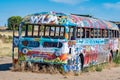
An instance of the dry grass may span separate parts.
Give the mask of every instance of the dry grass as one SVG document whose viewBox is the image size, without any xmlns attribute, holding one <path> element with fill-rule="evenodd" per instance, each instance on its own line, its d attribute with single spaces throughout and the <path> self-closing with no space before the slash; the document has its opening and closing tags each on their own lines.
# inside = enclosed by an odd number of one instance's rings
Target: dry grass
<svg viewBox="0 0 120 80">
<path fill-rule="evenodd" d="M 1 35 L 12 36 L 12 31 L 0 31 L 0 33 Z"/>
<path fill-rule="evenodd" d="M 0 56 L 11 56 L 12 50 L 12 43 L 11 42 L 5 43 L 3 42 L 5 41 L 2 36 L 0 39 Z M 4 31 L 0 31 L 0 35 L 3 36 L 7 36 L 5 37 L 12 36 L 12 32 L 6 31 L 2 32 Z"/>
<path fill-rule="evenodd" d="M 10 43 L 3 43 L 0 39 L 0 56 L 11 56 L 11 54 L 12 52 L 11 53 L 12 48 L 12 44 Z"/>
</svg>

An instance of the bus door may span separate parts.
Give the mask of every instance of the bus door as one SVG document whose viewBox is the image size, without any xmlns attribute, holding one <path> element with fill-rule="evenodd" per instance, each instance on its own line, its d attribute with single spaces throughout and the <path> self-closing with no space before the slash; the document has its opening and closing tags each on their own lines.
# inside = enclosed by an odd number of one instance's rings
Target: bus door
<svg viewBox="0 0 120 80">
<path fill-rule="evenodd" d="M 18 51 L 19 39 L 19 27 L 17 25 L 13 25 L 13 34 L 12 47 L 12 55 L 13 67 L 15 63 L 16 65 L 16 63 L 18 59 Z"/>
<path fill-rule="evenodd" d="M 69 27 L 68 30 L 69 28 L 68 34 L 69 38 L 68 39 L 69 53 L 69 54 L 71 57 L 71 59 L 76 58 L 74 57 L 76 54 L 75 50 L 76 42 L 76 28 L 74 27 Z"/>
</svg>

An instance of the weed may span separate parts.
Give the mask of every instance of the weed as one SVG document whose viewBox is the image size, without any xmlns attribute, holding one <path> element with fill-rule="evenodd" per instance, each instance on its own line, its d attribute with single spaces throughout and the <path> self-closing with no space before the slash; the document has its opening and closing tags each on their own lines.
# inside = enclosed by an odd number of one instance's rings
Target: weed
<svg viewBox="0 0 120 80">
<path fill-rule="evenodd" d="M 120 64 L 120 52 L 118 54 L 117 53 L 113 59 L 113 62 L 117 64 Z"/>
<path fill-rule="evenodd" d="M 74 75 L 75 76 L 79 76 L 79 72 L 75 72 Z"/>
<path fill-rule="evenodd" d="M 97 65 L 95 68 L 95 69 L 97 72 L 101 72 L 103 68 L 102 67 L 101 65 Z"/>
<path fill-rule="evenodd" d="M 83 72 L 89 72 L 89 68 L 87 67 L 83 69 Z"/>
</svg>

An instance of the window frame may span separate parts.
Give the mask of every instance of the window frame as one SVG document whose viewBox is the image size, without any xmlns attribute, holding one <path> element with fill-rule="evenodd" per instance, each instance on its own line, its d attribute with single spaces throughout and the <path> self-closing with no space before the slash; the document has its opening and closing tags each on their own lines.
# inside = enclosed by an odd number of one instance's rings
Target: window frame
<svg viewBox="0 0 120 80">
<path fill-rule="evenodd" d="M 25 27 L 25 30 L 24 30 L 24 35 L 19 35 L 24 37 L 41 37 L 42 36 L 42 37 L 51 37 L 54 38 L 54 37 L 62 37 L 65 38 L 65 26 L 60 26 L 60 25 L 24 24 L 21 28 Z M 51 36 L 51 33 L 52 31 L 50 30 L 52 27 L 55 28 L 55 30 L 53 31 L 54 32 L 54 35 L 53 36 Z M 29 27 L 29 25 L 32 26 L 31 28 L 33 29 L 30 31 L 31 33 L 29 36 L 28 33 L 29 32 L 28 27 Z M 56 28 L 58 28 L 59 31 L 58 31 L 58 34 L 57 34 L 58 36 L 56 36 L 56 34 L 57 32 L 56 32 Z M 37 25 L 37 33 L 35 34 L 35 30 L 34 30 Z M 21 34 L 23 33 L 22 31 L 22 28 L 20 32 L 21 32 Z M 47 30 L 47 28 L 50 28 Z M 61 34 L 61 31 L 62 31 L 62 34 Z M 49 33 L 47 34 L 47 32 Z M 63 31 L 62 30 L 63 30 Z"/>
</svg>

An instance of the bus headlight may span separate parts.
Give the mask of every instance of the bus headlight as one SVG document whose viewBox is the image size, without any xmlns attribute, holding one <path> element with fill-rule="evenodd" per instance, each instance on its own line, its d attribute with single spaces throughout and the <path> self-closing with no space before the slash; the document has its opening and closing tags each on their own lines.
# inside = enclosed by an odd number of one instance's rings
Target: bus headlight
<svg viewBox="0 0 120 80">
<path fill-rule="evenodd" d="M 28 53 L 28 49 L 27 48 L 23 48 L 22 51 L 23 54 L 27 54 Z"/>
</svg>

